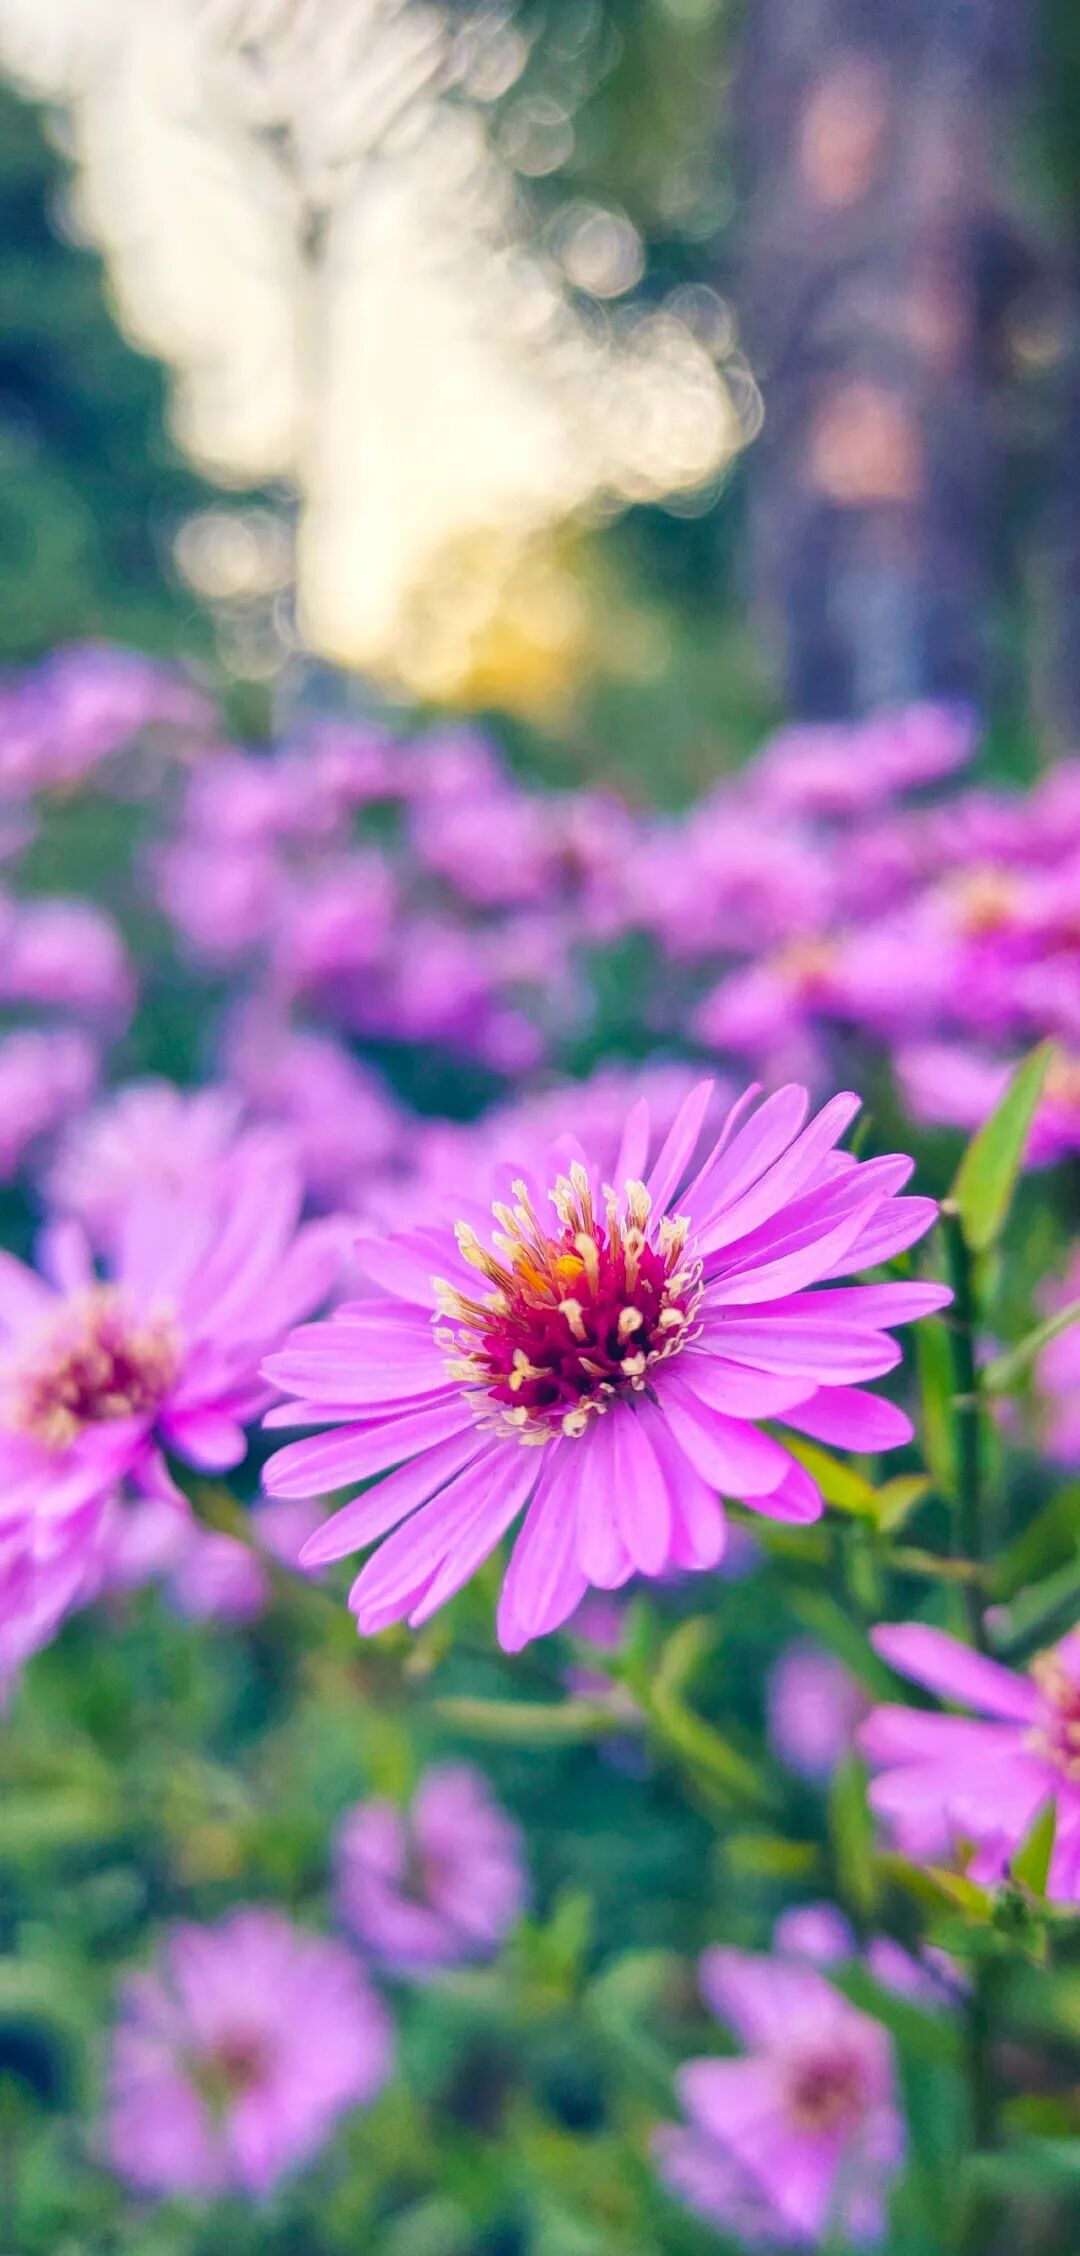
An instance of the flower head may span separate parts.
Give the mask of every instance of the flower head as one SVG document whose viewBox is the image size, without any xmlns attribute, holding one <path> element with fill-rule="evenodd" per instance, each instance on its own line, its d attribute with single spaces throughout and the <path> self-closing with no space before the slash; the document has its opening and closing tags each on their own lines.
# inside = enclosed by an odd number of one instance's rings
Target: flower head
<svg viewBox="0 0 1080 2256">
<path fill-rule="evenodd" d="M 807 1521 L 822 1511 L 818 1489 L 791 1452 L 759 1423 L 774 1417 L 819 1440 L 873 1451 L 908 1439 L 911 1425 L 899 1411 L 864 1391 L 861 1382 L 893 1369 L 900 1353 L 885 1328 L 944 1304 L 944 1288 L 912 1283 L 806 1290 L 898 1252 L 924 1233 L 936 1212 L 930 1200 L 897 1198 L 911 1163 L 899 1155 L 860 1163 L 835 1148 L 858 1100 L 839 1096 L 805 1127 L 806 1092 L 787 1087 L 745 1119 L 748 1098 L 734 1108 L 700 1162 L 695 1156 L 711 1090 L 704 1082 L 687 1097 L 651 1165 L 648 1106 L 630 1107 L 611 1187 L 599 1182 L 570 1137 L 542 1176 L 517 1176 L 489 1215 L 463 1201 L 455 1231 L 439 1216 L 385 1241 L 361 1241 L 357 1256 L 384 1296 L 343 1306 L 329 1321 L 301 1329 L 263 1368 L 274 1385 L 299 1399 L 291 1418 L 338 1429 L 288 1446 L 266 1469 L 270 1494 L 314 1495 L 400 1468 L 333 1518 L 306 1549 L 311 1564 L 333 1560 L 389 1535 L 358 1577 L 350 1601 L 365 1632 L 403 1617 L 421 1623 L 464 1583 L 522 1511 L 527 1512 L 499 1603 L 499 1635 L 509 1650 L 565 1621 L 589 1586 L 616 1588 L 633 1574 L 716 1566 L 724 1545 L 723 1494 L 779 1519 Z"/>
<path fill-rule="evenodd" d="M 128 1981 L 111 2049 L 105 2134 L 110 2163 L 124 2179 L 146 2193 L 216 2195 L 228 2191 L 259 2197 L 317 2152 L 345 2111 L 371 2100 L 388 2073 L 391 2040 L 387 2017 L 351 1953 L 344 1945 L 298 1929 L 275 1911 L 253 1907 L 237 1909 L 213 1927 L 174 1927 L 155 1969 Z"/>
<path fill-rule="evenodd" d="M 748 2048 L 740 2059 L 698 2059 L 685 2065 L 677 2081 L 689 2127 L 664 2133 L 657 2147 L 661 2167 L 675 2190 L 716 2223 L 750 2229 L 751 2237 L 785 2247 L 816 2247 L 838 2228 L 856 2244 L 880 2239 L 884 2228 L 883 2191 L 903 2156 L 903 2127 L 896 2105 L 891 2041 L 883 2027 L 849 2004 L 815 1966 L 795 1956 L 755 1957 L 720 1947 L 704 1954 L 700 1981 L 707 2002 Z"/>
<path fill-rule="evenodd" d="M 856 1680 L 833 1653 L 810 1641 L 799 1641 L 785 1648 L 770 1672 L 767 1695 L 769 1740 L 775 1754 L 791 1771 L 813 1783 L 826 1780 L 852 1744 L 856 1726 L 866 1712 L 867 1702 Z"/>
<path fill-rule="evenodd" d="M 201 1471 L 224 1471 L 246 1454 L 245 1427 L 268 1399 L 257 1369 L 265 1350 L 326 1295 L 338 1264 L 337 1233 L 330 1225 L 298 1226 L 302 1184 L 288 1148 L 269 1132 L 243 1136 L 199 1184 L 172 1195 L 163 1183 L 135 1187 L 117 1224 L 115 1249 L 106 1275 L 98 1272 L 85 1231 L 74 1220 L 54 1225 L 45 1235 L 40 1274 L 9 1255 L 0 1256 L 0 1613 L 7 1666 L 43 1641 L 64 1611 L 95 1584 L 108 1510 L 121 1488 L 142 1496 L 178 1496 L 163 1452 Z"/>
<path fill-rule="evenodd" d="M 874 1710 L 858 1734 L 863 1751 L 880 1773 L 871 1786 L 872 1807 L 911 1842 L 925 1835 L 937 1854 L 940 1838 L 976 1847 L 968 1869 L 975 1880 L 989 1884 L 1003 1877 L 1042 1806 L 1054 1799 L 1058 1809 L 1047 1893 L 1056 1900 L 1080 1902 L 1080 1634 L 1073 1632 L 1054 1648 L 1036 1656 L 1024 1673 L 1013 1671 L 930 1626 L 909 1624 L 879 1628 L 872 1637 L 877 1650 L 895 1669 L 941 1697 L 975 1710 L 977 1718 L 883 1705 Z"/>
<path fill-rule="evenodd" d="M 399 1973 L 419 1973 L 491 1956 L 522 1913 L 527 1893 L 522 1844 L 517 1828 L 495 1802 L 482 1775 L 468 1764 L 435 1765 L 425 1773 L 407 1812 L 380 1798 L 361 1803 L 344 1820 L 338 1839 L 338 1898 L 343 1918 L 356 1936 L 380 1963 Z"/>
</svg>

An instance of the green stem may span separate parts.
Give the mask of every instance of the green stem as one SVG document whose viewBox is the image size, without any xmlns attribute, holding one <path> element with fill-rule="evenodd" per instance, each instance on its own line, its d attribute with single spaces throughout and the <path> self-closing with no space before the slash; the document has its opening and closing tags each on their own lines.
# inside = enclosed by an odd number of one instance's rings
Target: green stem
<svg viewBox="0 0 1080 2256">
<path fill-rule="evenodd" d="M 942 1210 L 949 1275 L 954 1295 L 949 1326 L 954 1378 L 953 1418 L 954 1422 L 957 1488 L 954 1550 L 962 1558 L 979 1565 L 984 1553 L 983 1505 L 983 1400 L 976 1357 L 977 1306 L 972 1259 L 957 1210 L 947 1201 Z M 983 1592 L 978 1579 L 972 1577 L 964 1582 L 964 1595 L 971 1641 L 983 1652 L 988 1651 Z"/>
<path fill-rule="evenodd" d="M 950 1282 L 954 1293 L 949 1325 L 954 1381 L 952 1412 L 955 1439 L 956 1503 L 954 1552 L 980 1566 L 985 1552 L 984 1431 L 985 1404 L 976 1357 L 978 1306 L 972 1257 L 957 1210 L 948 1201 L 942 1210 Z M 988 1964 L 975 1962 L 966 2014 L 966 2037 L 973 2145 L 976 2151 L 992 2148 L 996 2142 L 997 2091 L 993 2060 L 992 1972 Z M 984 1579 L 980 1576 L 964 1580 L 962 1587 L 971 1641 L 982 1652 L 988 1651 Z M 982 2205 L 977 2197 L 960 2238 L 966 2256 L 982 2246 Z"/>
</svg>

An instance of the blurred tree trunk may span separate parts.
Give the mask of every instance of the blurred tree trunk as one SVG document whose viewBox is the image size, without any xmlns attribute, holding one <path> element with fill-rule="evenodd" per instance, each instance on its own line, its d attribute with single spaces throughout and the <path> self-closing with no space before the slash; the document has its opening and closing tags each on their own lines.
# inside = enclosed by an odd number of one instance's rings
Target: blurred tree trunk
<svg viewBox="0 0 1080 2256">
<path fill-rule="evenodd" d="M 912 698 L 949 695 L 983 703 L 987 685 L 987 630 L 998 586 L 1003 473 L 1008 445 L 1006 329 L 1019 297 L 1032 286 L 1036 260 L 1008 187 L 1007 139 L 1029 80 L 1030 10 L 1009 0 L 750 0 L 735 111 L 741 123 L 745 210 L 740 311 L 746 343 L 765 398 L 766 426 L 748 462 L 754 580 L 761 621 L 796 714 L 844 716 Z"/>
</svg>

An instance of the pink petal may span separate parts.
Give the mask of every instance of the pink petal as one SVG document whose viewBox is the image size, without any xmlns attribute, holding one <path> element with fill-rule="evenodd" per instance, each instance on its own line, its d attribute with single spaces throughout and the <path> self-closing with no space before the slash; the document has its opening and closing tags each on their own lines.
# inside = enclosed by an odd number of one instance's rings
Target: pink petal
<svg viewBox="0 0 1080 2256">
<path fill-rule="evenodd" d="M 796 1374 L 823 1383 L 857 1382 L 885 1375 L 901 1361 L 901 1350 L 887 1334 L 844 1323 L 818 1324 L 813 1315 L 813 1296 L 807 1296 L 805 1316 L 778 1318 L 725 1317 L 712 1337 L 722 1339 L 724 1353 L 730 1359 L 767 1372 Z"/>
<path fill-rule="evenodd" d="M 671 1514 L 667 1483 L 644 1425 L 630 1406 L 617 1406 L 610 1414 L 616 1526 L 628 1556 L 639 1572 L 650 1577 L 659 1573 L 668 1561 L 671 1531 Z"/>
<path fill-rule="evenodd" d="M 602 1589 L 619 1587 L 632 1571 L 632 1564 L 618 1532 L 616 1470 L 610 1427 L 615 1413 L 611 1412 L 595 1421 L 588 1432 L 572 1444 L 581 1465 L 575 1464 L 576 1479 L 570 1494 L 576 1507 L 578 1564 L 589 1582 Z"/>
<path fill-rule="evenodd" d="M 613 1179 L 614 1185 L 619 1192 L 627 1181 L 642 1179 L 647 1158 L 650 1134 L 650 1115 L 648 1101 L 643 1097 L 637 1099 L 628 1112 L 615 1164 Z"/>
<path fill-rule="evenodd" d="M 456 1392 L 445 1400 L 411 1413 L 397 1414 L 373 1425 L 355 1423 L 287 1445 L 269 1460 L 263 1474 L 263 1487 L 274 1497 L 316 1497 L 384 1472 L 436 1444 L 467 1430 L 473 1423 L 460 1395 Z"/>
<path fill-rule="evenodd" d="M 467 1428 L 435 1447 L 430 1448 L 390 1474 L 372 1491 L 339 1509 L 305 1544 L 299 1558 L 304 1567 L 326 1564 L 346 1556 L 372 1542 L 430 1498 L 468 1465 L 481 1463 L 496 1445 L 486 1441 L 471 1421 Z"/>
<path fill-rule="evenodd" d="M 711 1339 L 723 1337 L 720 1331 L 709 1326 L 708 1341 L 685 1349 L 678 1357 L 678 1372 L 702 1403 L 738 1419 L 772 1418 L 783 1414 L 806 1399 L 805 1381 L 800 1378 L 759 1372 L 742 1365 L 725 1361 L 722 1356 L 711 1352 Z M 663 1386 L 662 1371 L 658 1383 Z"/>
<path fill-rule="evenodd" d="M 873 1647 L 899 1674 L 908 1676 L 945 1699 L 973 1707 L 988 1714 L 1030 1723 L 1038 1712 L 1039 1699 L 1035 1686 L 1028 1680 L 966 1646 L 948 1634 L 924 1624 L 884 1625 L 870 1633 Z"/>
<path fill-rule="evenodd" d="M 349 1593 L 349 1603 L 362 1630 L 369 1632 L 409 1613 L 420 1602 L 456 1546 L 478 1520 L 487 1527 L 486 1509 L 495 1471 L 492 1460 L 521 1445 L 495 1441 L 486 1454 L 458 1472 L 446 1487 L 388 1536 L 362 1568 Z M 498 1540 L 498 1516 L 493 1512 L 494 1533 L 488 1549 Z"/>
<path fill-rule="evenodd" d="M 681 1104 L 648 1178 L 647 1185 L 656 1214 L 663 1213 L 667 1208 L 694 1151 L 715 1086 L 711 1078 L 697 1084 Z"/>
<path fill-rule="evenodd" d="M 497 1463 L 470 1525 L 457 1534 L 443 1564 L 409 1618 L 411 1626 L 418 1627 L 463 1586 L 488 1556 L 527 1502 L 539 1476 L 535 1450 L 519 1443 L 514 1454 L 507 1449 L 502 1462 Z"/>
<path fill-rule="evenodd" d="M 925 1235 L 938 1218 L 937 1202 L 927 1198 L 911 1196 L 887 1201 L 875 1218 L 871 1221 L 833 1273 L 843 1275 L 873 1267 L 907 1249 Z"/>
<path fill-rule="evenodd" d="M 697 1470 L 721 1492 L 737 1496 L 762 1495 L 778 1487 L 791 1460 L 781 1446 L 750 1423 L 731 1418 L 704 1405 L 675 1368 L 663 1374 L 660 1395 L 661 1408 L 678 1443 Z"/>
<path fill-rule="evenodd" d="M 514 1548 L 501 1591 L 497 1621 L 498 1639 L 504 1650 L 517 1652 L 531 1639 L 560 1627 L 576 1609 L 588 1586 L 576 1558 L 576 1516 L 567 1506 L 563 1459 L 578 1446 L 572 1442 L 551 1445 L 535 1494 Z"/>
<path fill-rule="evenodd" d="M 769 1097 L 723 1151 L 728 1122 L 715 1153 L 709 1155 L 688 1193 L 707 1219 L 742 1196 L 792 1144 L 804 1122 L 809 1105 L 806 1089 L 791 1083 Z"/>
<path fill-rule="evenodd" d="M 230 1470 L 242 1462 L 247 1452 L 247 1442 L 243 1427 L 212 1409 L 167 1413 L 158 1420 L 158 1430 L 168 1447 L 187 1462 L 201 1469 L 216 1471 Z"/>
<path fill-rule="evenodd" d="M 822 1516 L 825 1504 L 817 1486 L 806 1469 L 790 1458 L 788 1470 L 779 1485 L 764 1496 L 749 1496 L 745 1499 L 749 1507 L 773 1519 L 794 1524 L 811 1524 Z"/>
<path fill-rule="evenodd" d="M 821 1389 L 796 1408 L 783 1413 L 784 1424 L 816 1441 L 856 1452 L 874 1453 L 903 1445 L 912 1439 L 914 1429 L 909 1416 L 890 1402 L 856 1387 L 837 1386 Z"/>
<path fill-rule="evenodd" d="M 698 1227 L 698 1250 L 703 1256 L 737 1240 L 772 1216 L 801 1190 L 859 1109 L 859 1099 L 849 1092 L 834 1097 L 759 1181 L 733 1204 L 729 1198 Z"/>
</svg>

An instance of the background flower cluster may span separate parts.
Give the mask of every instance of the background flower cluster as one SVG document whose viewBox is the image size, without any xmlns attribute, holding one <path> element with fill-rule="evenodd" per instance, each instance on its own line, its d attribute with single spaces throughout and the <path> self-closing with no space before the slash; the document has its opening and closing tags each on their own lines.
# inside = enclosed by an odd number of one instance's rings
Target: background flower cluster
<svg viewBox="0 0 1080 2256">
<path fill-rule="evenodd" d="M 1037 2253 L 1067 2212 L 1076 2109 L 1074 1922 L 1080 1898 L 1077 1419 L 1070 1161 L 1080 1116 L 1071 1051 L 1080 1003 L 1073 765 L 1021 785 L 972 782 L 973 724 L 948 707 L 914 707 L 855 728 L 785 731 L 693 807 L 666 813 L 523 776 L 478 733 L 327 721 L 283 746 L 236 746 L 207 691 L 133 654 L 87 646 L 7 682 L 0 719 L 3 899 L 0 1640 L 7 1692 L 17 2194 L 28 2249 L 375 2248 L 391 2256 L 880 2245 L 915 2256 L 992 2228 Z M 504 1260 L 535 1322 L 535 1212 L 559 1175 L 584 1295 L 634 1289 L 610 1267 L 614 1216 L 659 1296 L 571 1371 L 586 1407 L 557 1449 L 509 1449 L 478 1516 L 450 1479 L 476 1450 L 432 1344 L 429 1281 Z M 470 1377 L 550 1440 L 538 1367 L 497 1364 L 492 1315 Z M 944 1231 L 926 1238 L 967 1132 L 992 1122 L 959 1171 Z M 502 1594 L 499 1535 L 529 1508 Z M 336 1561 L 385 1536 L 351 1591 Z M 427 1512 L 437 1546 L 421 1569 L 405 1546 Z M 990 1516 L 972 1553 L 971 1462 Z M 972 1447 L 957 1354 L 981 1392 Z M 891 1328 L 914 1316 L 917 1348 L 901 1367 Z M 639 1358 L 648 1411 L 627 1418 Z"/>
</svg>

